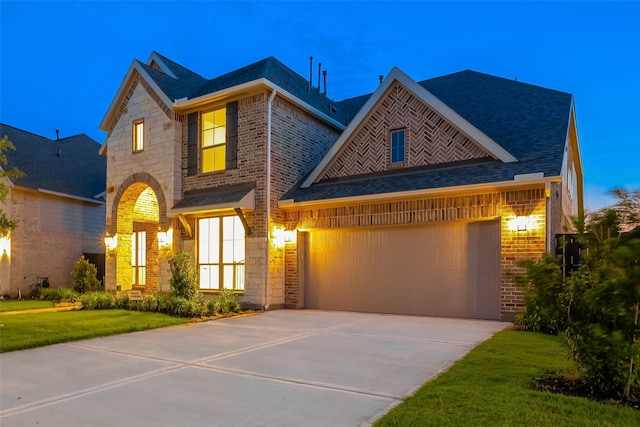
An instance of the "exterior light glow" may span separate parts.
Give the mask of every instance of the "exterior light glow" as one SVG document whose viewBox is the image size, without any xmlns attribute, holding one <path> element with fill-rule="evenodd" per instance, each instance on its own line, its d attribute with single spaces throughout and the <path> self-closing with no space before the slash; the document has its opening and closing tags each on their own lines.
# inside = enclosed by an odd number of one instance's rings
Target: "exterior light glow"
<svg viewBox="0 0 640 427">
<path fill-rule="evenodd" d="M 4 256 L 5 254 L 10 257 L 11 247 L 11 240 L 8 234 L 1 237 L 0 238 L 0 256 Z"/>
<path fill-rule="evenodd" d="M 513 231 L 521 232 L 525 231 L 529 231 L 533 229 L 533 224 L 530 216 L 520 216 L 520 215 L 508 221 L 509 228 Z"/>
<path fill-rule="evenodd" d="M 282 247 L 288 243 L 295 243 L 297 239 L 297 235 L 296 230 L 286 230 L 280 227 L 273 228 L 272 239 L 274 246 L 278 247 Z"/>
<path fill-rule="evenodd" d="M 106 236 L 104 240 L 106 248 L 109 250 L 114 250 L 117 246 L 117 235 L 113 235 L 115 236 Z"/>
<path fill-rule="evenodd" d="M 157 233 L 158 245 L 159 247 L 163 247 L 172 245 L 173 239 L 173 229 L 171 228 L 165 232 L 161 231 Z"/>
</svg>

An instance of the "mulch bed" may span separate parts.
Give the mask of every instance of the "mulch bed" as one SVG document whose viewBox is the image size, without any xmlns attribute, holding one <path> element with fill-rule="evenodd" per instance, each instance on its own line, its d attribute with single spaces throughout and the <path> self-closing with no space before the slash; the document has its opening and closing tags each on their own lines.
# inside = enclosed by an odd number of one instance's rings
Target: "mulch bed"
<svg viewBox="0 0 640 427">
<path fill-rule="evenodd" d="M 570 396 L 582 397 L 609 404 L 613 404 L 621 406 L 626 406 L 636 410 L 640 411 L 640 387 L 632 388 L 629 400 L 623 401 L 618 394 L 613 392 L 610 394 L 598 393 L 596 389 L 587 381 L 583 379 L 570 379 L 560 376 L 544 376 L 540 378 L 536 378 L 533 382 L 533 386 L 536 390 L 562 394 Z"/>
</svg>

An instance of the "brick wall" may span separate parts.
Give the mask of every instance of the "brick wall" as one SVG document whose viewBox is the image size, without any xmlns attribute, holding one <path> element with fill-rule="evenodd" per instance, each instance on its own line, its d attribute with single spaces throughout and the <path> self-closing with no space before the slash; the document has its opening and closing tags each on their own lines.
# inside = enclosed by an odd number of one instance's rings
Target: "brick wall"
<svg viewBox="0 0 640 427">
<path fill-rule="evenodd" d="M 544 187 L 508 191 L 492 192 L 474 195 L 448 196 L 357 204 L 327 208 L 292 210 L 286 212 L 286 222 L 288 227 L 302 229 L 311 231 L 315 228 L 335 228 L 411 224 L 427 224 L 437 222 L 465 220 L 481 220 L 501 218 L 501 264 L 502 270 L 500 288 L 501 302 L 501 315 L 504 320 L 511 320 L 522 307 L 522 294 L 515 284 L 513 274 L 523 272 L 517 265 L 520 260 L 539 257 L 545 250 L 546 242 L 546 200 Z M 285 292 L 287 305 L 298 305 L 297 296 L 298 278 L 294 267 L 296 263 L 296 248 L 292 246 L 286 250 L 286 279 Z M 531 218 L 532 227 L 528 230 L 518 232 L 513 230 L 511 224 L 516 215 L 525 215 Z"/>
</svg>

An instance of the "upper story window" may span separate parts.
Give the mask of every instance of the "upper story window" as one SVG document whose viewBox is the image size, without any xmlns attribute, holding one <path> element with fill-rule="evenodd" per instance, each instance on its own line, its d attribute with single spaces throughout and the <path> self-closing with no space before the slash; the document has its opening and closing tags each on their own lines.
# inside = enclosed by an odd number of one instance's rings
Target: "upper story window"
<svg viewBox="0 0 640 427">
<path fill-rule="evenodd" d="M 132 150 L 134 153 L 144 151 L 144 120 L 138 120 L 133 123 L 133 131 L 132 136 L 133 146 Z"/>
<path fill-rule="evenodd" d="M 187 118 L 187 176 L 195 176 L 199 174 L 234 169 L 238 167 L 238 102 L 234 101 L 214 110 L 190 113 Z"/>
<path fill-rule="evenodd" d="M 391 163 L 401 163 L 405 162 L 405 130 L 397 130 L 391 132 Z"/>
<path fill-rule="evenodd" d="M 224 170 L 226 163 L 226 108 L 222 108 L 211 111 L 202 114 L 201 123 L 202 134 L 201 139 L 201 147 L 202 151 L 201 158 L 201 169 L 202 173 Z"/>
</svg>

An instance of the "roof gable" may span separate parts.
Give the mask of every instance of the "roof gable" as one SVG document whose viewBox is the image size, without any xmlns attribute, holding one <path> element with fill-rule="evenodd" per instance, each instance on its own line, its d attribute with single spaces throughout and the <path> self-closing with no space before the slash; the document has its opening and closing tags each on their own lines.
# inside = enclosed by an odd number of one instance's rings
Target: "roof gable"
<svg viewBox="0 0 640 427">
<path fill-rule="evenodd" d="M 491 157 L 490 153 L 463 133 L 458 128 L 396 80 L 391 84 L 356 130 L 349 136 L 339 152 L 330 162 L 318 180 L 337 178 L 383 172 L 401 168 L 411 168 Z M 390 163 L 390 132 L 396 129 L 403 129 L 405 133 L 405 161 L 397 165 Z"/>
<path fill-rule="evenodd" d="M 464 134 L 485 150 L 489 155 L 506 163 L 518 161 L 517 159 L 502 147 L 437 98 L 426 89 L 417 83 L 398 68 L 394 67 L 375 92 L 369 98 L 324 158 L 300 186 L 305 189 L 318 180 L 327 169 L 330 163 L 341 150 L 346 142 L 359 127 L 391 86 L 396 81 L 436 112 L 455 126 Z"/>
<path fill-rule="evenodd" d="M 6 135 L 17 149 L 6 152 L 9 168 L 16 167 L 25 173 L 24 177 L 10 179 L 14 185 L 32 189 L 56 193 L 99 202 L 97 196 L 106 190 L 106 158 L 98 154 L 100 144 L 84 134 L 53 140 L 0 123 L 0 135 Z"/>
</svg>

